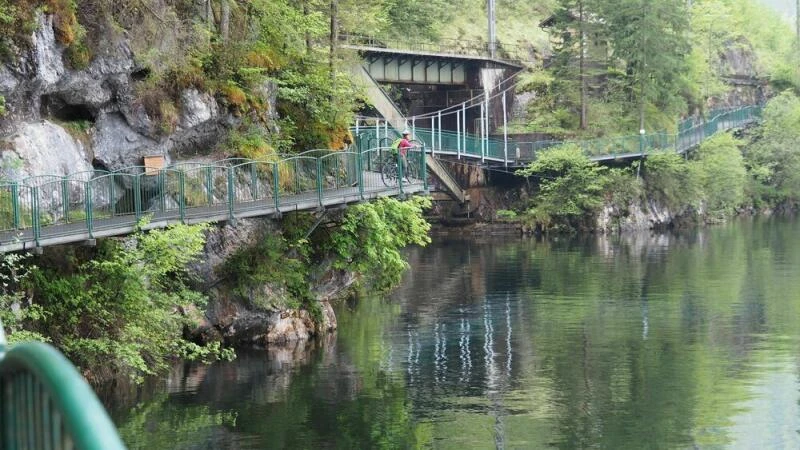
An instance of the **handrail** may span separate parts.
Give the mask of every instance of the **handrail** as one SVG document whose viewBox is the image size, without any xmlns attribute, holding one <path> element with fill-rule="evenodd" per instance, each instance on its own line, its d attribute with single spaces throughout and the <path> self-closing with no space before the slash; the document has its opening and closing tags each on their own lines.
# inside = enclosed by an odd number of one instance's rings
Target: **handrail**
<svg viewBox="0 0 800 450">
<path fill-rule="evenodd" d="M 757 119 L 761 113 L 761 106 L 755 105 L 732 110 L 716 110 L 711 118 L 694 126 L 694 119 L 687 119 L 681 122 L 676 133 L 670 133 L 661 131 L 640 135 L 621 136 L 583 140 L 547 140 L 528 142 L 508 142 L 508 154 L 505 150 L 505 142 L 500 138 L 483 138 L 475 135 L 416 127 L 414 136 L 425 141 L 441 142 L 441 148 L 437 148 L 436 153 L 500 162 L 515 165 L 523 164 L 534 160 L 538 152 L 550 147 L 566 144 L 574 144 L 580 146 L 588 157 L 595 159 L 609 159 L 621 156 L 641 155 L 658 151 L 673 151 L 679 153 L 684 153 L 718 131 L 731 128 Z M 364 127 L 356 138 L 363 140 L 372 140 L 374 130 Z"/>
<path fill-rule="evenodd" d="M 114 425 L 94 393 L 72 364 L 56 349 L 45 343 L 25 343 L 15 345 L 4 355 L 5 339 L 0 322 L 0 409 L 0 448 L 9 449 L 45 448 L 51 449 L 108 450 L 125 449 Z"/>
<path fill-rule="evenodd" d="M 401 195 L 427 189 L 426 180 L 415 180 L 416 187 L 409 191 L 409 186 L 387 186 L 382 183 L 378 172 L 364 159 L 369 157 L 367 152 L 339 151 L 320 149 L 271 161 L 232 158 L 207 164 L 177 163 L 158 170 L 148 170 L 141 166 L 133 166 L 111 171 L 97 171 L 97 176 L 87 179 L 87 172 L 55 176 L 38 176 L 29 178 L 33 185 L 17 182 L 0 183 L 0 252 L 85 240 L 130 232 L 144 214 L 154 215 L 149 228 L 162 227 L 172 223 L 195 223 L 206 220 L 234 220 L 238 214 L 244 217 L 278 213 L 287 210 L 311 209 L 384 195 Z M 363 168 L 373 175 L 358 173 Z"/>
</svg>

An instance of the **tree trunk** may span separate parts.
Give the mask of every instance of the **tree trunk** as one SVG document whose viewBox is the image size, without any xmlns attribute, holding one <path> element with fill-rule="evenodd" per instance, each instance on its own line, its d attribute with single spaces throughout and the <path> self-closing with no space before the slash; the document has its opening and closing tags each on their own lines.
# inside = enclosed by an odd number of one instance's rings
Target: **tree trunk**
<svg viewBox="0 0 800 450">
<path fill-rule="evenodd" d="M 214 28 L 214 21 L 212 5 L 212 0 L 206 0 L 205 4 L 206 12 L 205 10 L 206 17 L 206 21 L 209 32 L 213 32 Z"/>
<path fill-rule="evenodd" d="M 640 127 L 639 131 L 641 135 L 645 129 L 645 103 L 646 99 L 645 82 L 647 74 L 646 61 L 647 37 L 646 30 L 642 29 L 639 31 L 642 33 L 641 54 L 641 64 L 639 76 L 640 76 L 640 102 L 639 121 Z M 647 17 L 646 3 L 643 0 L 642 5 L 643 6 L 642 15 L 643 19 Z M 644 19 L 642 23 L 647 23 Z"/>
<path fill-rule="evenodd" d="M 229 0 L 221 0 L 220 27 L 220 33 L 222 42 L 227 42 L 229 38 L 230 23 L 230 19 L 231 11 Z"/>
<path fill-rule="evenodd" d="M 330 41 L 329 62 L 329 66 L 331 81 L 334 77 L 335 52 L 338 39 L 338 0 L 331 0 L 330 5 Z"/>
<path fill-rule="evenodd" d="M 312 49 L 311 38 L 310 32 L 306 30 L 305 36 L 306 53 L 310 53 Z M 303 13 L 305 17 L 308 17 L 310 13 L 309 9 L 308 0 L 304 0 L 303 3 Z"/>
<path fill-rule="evenodd" d="M 586 34 L 585 29 L 583 1 L 579 1 L 579 68 L 580 90 L 580 100 L 581 104 L 580 119 L 580 129 L 584 130 L 588 127 L 587 120 L 587 89 L 585 71 Z"/>
</svg>

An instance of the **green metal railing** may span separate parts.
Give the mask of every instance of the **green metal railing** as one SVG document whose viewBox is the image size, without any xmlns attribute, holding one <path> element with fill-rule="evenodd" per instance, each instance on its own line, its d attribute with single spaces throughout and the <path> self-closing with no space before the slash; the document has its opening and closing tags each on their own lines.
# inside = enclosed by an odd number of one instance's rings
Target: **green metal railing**
<svg viewBox="0 0 800 450">
<path fill-rule="evenodd" d="M 535 160 L 538 152 L 554 146 L 570 143 L 579 146 L 588 157 L 595 159 L 612 159 L 623 156 L 629 156 L 671 151 L 682 153 L 695 146 L 718 131 L 723 131 L 760 118 L 762 106 L 748 106 L 743 108 L 714 110 L 705 121 L 693 118 L 687 119 L 681 122 L 676 133 L 658 132 L 642 135 L 624 136 L 583 140 L 549 140 L 530 142 L 506 142 L 497 138 L 482 138 L 476 135 L 420 128 L 415 128 L 413 137 L 424 143 L 434 153 L 520 165 Z M 367 127 L 359 130 L 355 147 L 365 146 L 378 141 L 376 137 L 378 131 Z M 389 140 L 384 137 L 379 140 Z"/>
<path fill-rule="evenodd" d="M 106 412 L 92 390 L 69 361 L 59 352 L 51 346 L 43 343 L 26 343 L 15 345 L 6 352 L 6 342 L 0 322 L 0 413 L 0 450 L 13 450 L 45 449 L 50 450 L 72 449 L 83 450 L 113 450 L 125 448 Z"/>
<path fill-rule="evenodd" d="M 386 186 L 380 179 L 380 167 L 374 164 L 374 155 L 389 149 L 377 147 L 363 151 L 312 150 L 273 161 L 257 161 L 238 158 L 219 161 L 210 164 L 181 163 L 156 171 L 137 166 L 111 172 L 77 173 L 64 176 L 37 176 L 10 183 L 0 183 L 0 245 L 31 242 L 36 246 L 43 240 L 83 234 L 91 238 L 102 231 L 105 236 L 111 231 L 134 225 L 143 215 L 151 215 L 153 220 L 189 222 L 233 219 L 237 215 L 249 216 L 289 210 L 314 208 L 381 195 L 398 195 L 411 192 L 412 184 L 416 191 L 427 190 L 427 179 L 403 180 L 396 186 Z M 424 151 L 414 153 L 424 167 Z"/>
</svg>

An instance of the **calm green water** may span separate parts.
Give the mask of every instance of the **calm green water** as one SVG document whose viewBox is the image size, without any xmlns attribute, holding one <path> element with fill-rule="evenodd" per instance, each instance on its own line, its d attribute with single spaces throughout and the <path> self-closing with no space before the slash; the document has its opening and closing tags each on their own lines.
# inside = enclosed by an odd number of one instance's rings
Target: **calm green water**
<svg viewBox="0 0 800 450">
<path fill-rule="evenodd" d="M 379 448 L 440 448 L 469 449 L 512 448 L 690 448 L 797 449 L 800 441 L 800 221 L 750 221 L 679 235 L 643 235 L 539 241 L 534 239 L 438 240 L 428 248 L 408 251 L 411 268 L 401 288 L 386 298 L 363 298 L 338 307 L 339 333 L 307 348 L 241 352 L 237 361 L 209 366 L 183 365 L 163 380 L 153 380 L 129 398 L 115 398 L 113 416 L 132 449 Z"/>
</svg>

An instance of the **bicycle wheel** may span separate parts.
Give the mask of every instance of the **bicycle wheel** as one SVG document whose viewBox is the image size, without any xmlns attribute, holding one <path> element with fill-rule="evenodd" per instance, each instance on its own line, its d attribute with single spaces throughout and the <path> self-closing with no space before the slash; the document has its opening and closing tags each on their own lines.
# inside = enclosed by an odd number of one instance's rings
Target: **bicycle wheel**
<svg viewBox="0 0 800 450">
<path fill-rule="evenodd" d="M 414 182 L 419 180 L 419 171 L 416 162 L 409 161 L 405 168 L 404 178 L 409 182 Z"/>
<path fill-rule="evenodd" d="M 382 166 L 381 171 L 381 178 L 383 182 L 386 186 L 393 186 L 397 184 L 397 180 L 398 176 L 397 171 L 397 164 L 394 162 L 390 162 L 386 161 Z"/>
</svg>

